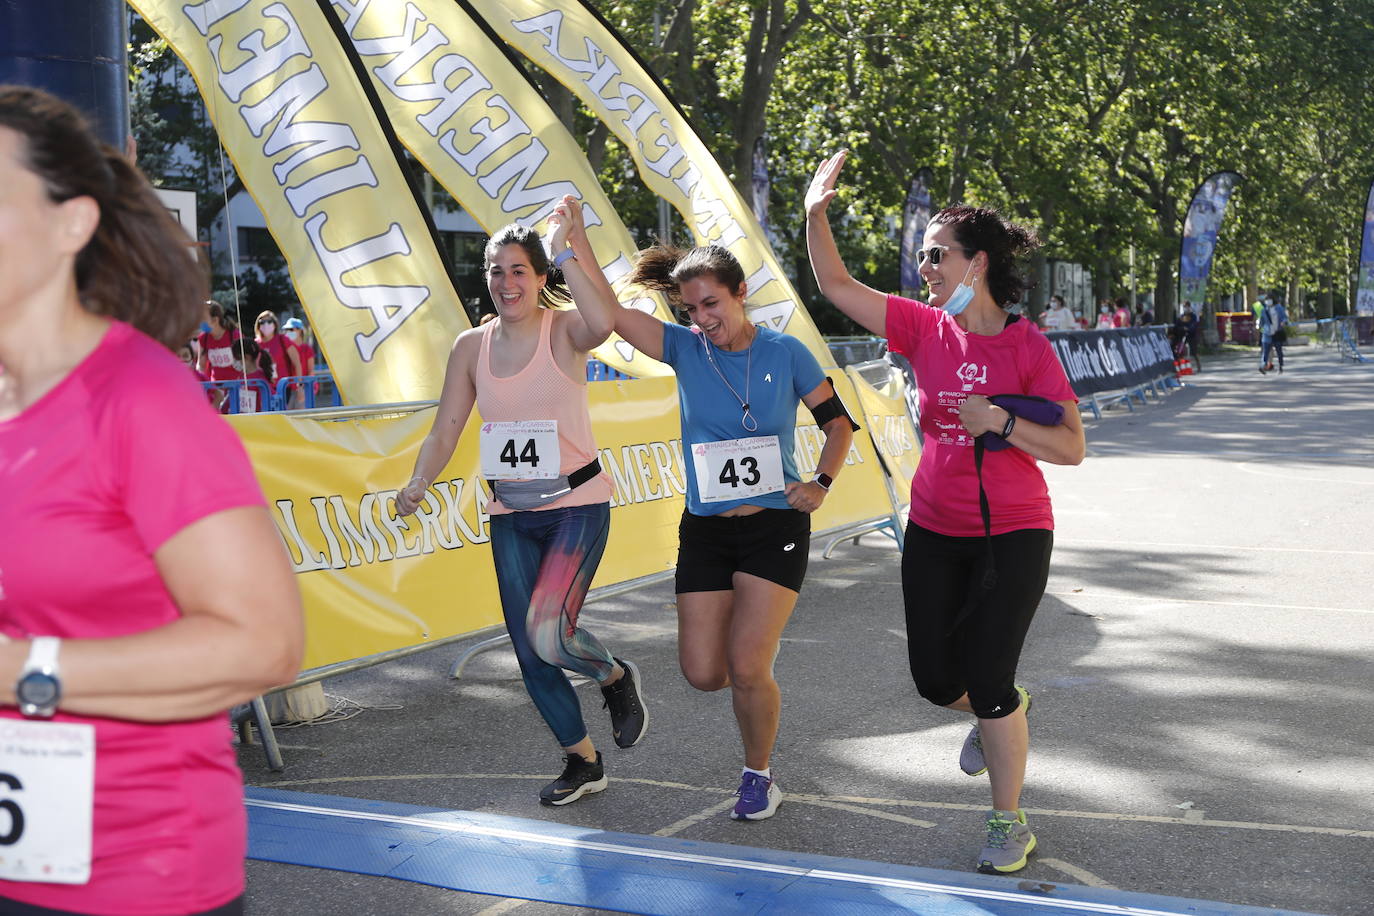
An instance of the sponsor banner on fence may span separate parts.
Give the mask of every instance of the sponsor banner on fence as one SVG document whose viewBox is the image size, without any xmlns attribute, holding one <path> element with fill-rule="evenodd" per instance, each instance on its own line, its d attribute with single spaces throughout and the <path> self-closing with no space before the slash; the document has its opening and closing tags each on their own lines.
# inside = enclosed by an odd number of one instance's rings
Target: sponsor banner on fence
<svg viewBox="0 0 1374 916">
<path fill-rule="evenodd" d="M 453 457 L 414 516 L 396 517 L 395 498 L 409 477 L 417 451 L 433 421 L 434 406 L 418 405 L 339 419 L 273 414 L 241 415 L 230 419 L 246 446 L 293 564 L 306 606 L 306 669 L 471 632 L 502 622 L 502 615 L 489 547 L 488 484 L 479 477 L 478 416 L 474 413 Z M 593 587 L 623 582 L 671 569 L 676 563 L 677 525 L 685 503 L 686 478 L 674 378 L 592 383 L 589 389 L 590 408 L 603 466 L 614 481 L 610 539 Z M 812 519 L 817 532 L 892 514 L 882 472 L 871 442 L 860 432 L 824 506 Z M 825 439 L 804 407 L 799 408 L 795 444 L 798 469 L 803 481 L 812 477 Z M 835 374 L 836 390 L 851 404 L 856 396 L 846 376 Z"/>
<path fill-rule="evenodd" d="M 410 0 L 406 4 L 335 0 L 334 9 L 374 85 L 401 142 L 489 234 L 512 222 L 541 228 L 565 193 L 582 200 L 588 237 L 597 258 L 624 304 L 674 321 L 661 295 L 627 287 L 636 243 L 601 188 L 580 146 L 529 80 L 460 5 L 448 0 Z M 595 356 L 618 370 L 637 377 L 671 375 L 665 364 L 642 355 L 617 336 L 595 350 Z"/>
<path fill-rule="evenodd" d="M 431 228 L 369 94 L 334 31 L 335 25 L 316 2 L 286 4 L 264 0 L 205 0 L 196 4 L 133 0 L 132 4 L 185 63 L 196 82 L 223 145 L 287 261 L 292 280 L 345 401 L 357 404 L 398 402 L 438 397 L 448 351 L 456 335 L 469 326 Z"/>
<path fill-rule="evenodd" d="M 467 0 L 505 41 L 572 91 L 624 143 L 646 185 L 681 213 L 698 244 L 722 244 L 740 260 L 746 276 L 751 320 L 796 337 L 810 349 L 823 367 L 834 367 L 834 359 L 769 246 L 764 233 L 747 204 L 678 108 L 644 65 L 587 3 L 546 0 Z"/>
<path fill-rule="evenodd" d="M 1143 327 L 1094 331 L 1052 331 L 1047 334 L 1076 394 L 1081 397 L 1097 393 L 1139 386 L 1159 377 L 1174 374 L 1173 354 L 1163 328 Z"/>
</svg>

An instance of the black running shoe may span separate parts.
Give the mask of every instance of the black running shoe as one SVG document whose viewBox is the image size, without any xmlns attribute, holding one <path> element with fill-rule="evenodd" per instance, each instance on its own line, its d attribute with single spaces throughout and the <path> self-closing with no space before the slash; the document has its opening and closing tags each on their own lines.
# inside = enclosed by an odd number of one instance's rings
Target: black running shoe
<svg viewBox="0 0 1374 916">
<path fill-rule="evenodd" d="M 589 762 L 579 755 L 570 753 L 564 758 L 566 766 L 559 778 L 545 786 L 540 793 L 540 803 L 546 806 L 560 806 L 572 803 L 587 794 L 599 792 L 607 787 L 608 781 L 605 774 L 601 755 L 598 751 L 595 762 Z"/>
<path fill-rule="evenodd" d="M 621 748 L 633 747 L 641 740 L 647 731 L 649 717 L 641 692 L 639 670 L 634 663 L 615 658 L 624 671 L 622 677 L 613 684 L 601 688 L 605 701 L 602 708 L 609 708 L 615 742 Z"/>
</svg>

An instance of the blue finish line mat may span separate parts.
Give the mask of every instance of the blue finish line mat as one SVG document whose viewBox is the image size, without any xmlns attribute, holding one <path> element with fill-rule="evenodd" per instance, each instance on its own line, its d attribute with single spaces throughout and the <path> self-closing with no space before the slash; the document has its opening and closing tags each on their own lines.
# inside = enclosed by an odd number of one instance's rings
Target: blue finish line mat
<svg viewBox="0 0 1374 916">
<path fill-rule="evenodd" d="M 643 914 L 863 914 L 918 913 L 930 916 L 1055 916 L 1071 914 L 1120 914 L 1124 916 L 1236 916 L 1261 913 L 1276 916 L 1282 911 L 1056 884 L 1051 885 L 1006 878 L 679 839 L 617 833 L 496 815 L 251 787 L 246 791 L 251 859 L 399 879 L 462 891 Z"/>
</svg>

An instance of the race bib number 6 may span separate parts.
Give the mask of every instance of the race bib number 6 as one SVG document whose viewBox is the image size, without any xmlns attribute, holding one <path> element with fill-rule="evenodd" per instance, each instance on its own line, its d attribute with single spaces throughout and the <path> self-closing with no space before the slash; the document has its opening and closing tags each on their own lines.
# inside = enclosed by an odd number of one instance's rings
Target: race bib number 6
<svg viewBox="0 0 1374 916">
<path fill-rule="evenodd" d="M 556 420 L 533 421 L 491 422 L 483 423 L 480 430 L 480 465 L 482 476 L 489 480 L 500 479 L 551 479 L 559 476 L 561 459 Z"/>
<path fill-rule="evenodd" d="M 756 437 L 694 444 L 691 448 L 698 492 L 703 503 L 740 499 L 784 490 L 784 479 L 779 441 L 776 436 Z"/>
<path fill-rule="evenodd" d="M 78 884 L 88 882 L 91 868 L 95 746 L 93 725 L 0 719 L 0 880 Z"/>
</svg>

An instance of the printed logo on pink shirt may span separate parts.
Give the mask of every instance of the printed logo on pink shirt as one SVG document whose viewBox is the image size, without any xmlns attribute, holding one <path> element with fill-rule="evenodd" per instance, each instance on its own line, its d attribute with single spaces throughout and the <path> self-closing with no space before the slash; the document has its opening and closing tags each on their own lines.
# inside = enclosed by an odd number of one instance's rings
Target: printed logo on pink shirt
<svg viewBox="0 0 1374 916">
<path fill-rule="evenodd" d="M 972 390 L 974 384 L 987 384 L 987 374 L 988 366 L 970 362 L 964 362 L 955 374 L 964 382 L 963 390 L 967 392 Z"/>
</svg>

